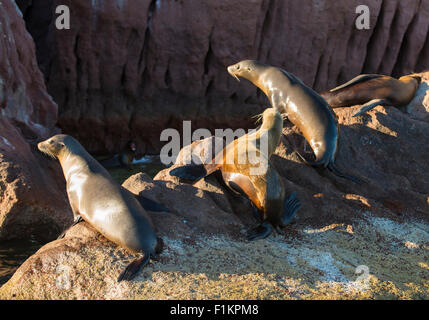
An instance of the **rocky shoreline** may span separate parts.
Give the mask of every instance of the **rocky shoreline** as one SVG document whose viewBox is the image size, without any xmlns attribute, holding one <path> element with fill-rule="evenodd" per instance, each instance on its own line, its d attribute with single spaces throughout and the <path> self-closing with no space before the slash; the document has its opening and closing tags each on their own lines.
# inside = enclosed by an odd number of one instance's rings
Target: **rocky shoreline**
<svg viewBox="0 0 429 320">
<path fill-rule="evenodd" d="M 429 62 L 427 29 L 429 1 L 375 1 L 370 5 L 376 25 L 371 31 L 351 32 L 347 7 L 335 1 L 324 1 L 331 11 L 307 1 L 297 6 L 294 2 L 254 1 L 232 33 L 230 29 L 234 8 L 242 8 L 248 0 L 204 2 L 192 5 L 187 1 L 178 1 L 158 8 L 153 1 L 139 1 L 139 8 L 133 8 L 127 0 L 120 9 L 113 0 L 96 9 L 89 1 L 77 1 L 73 17 L 79 26 L 61 37 L 46 14 L 58 1 L 18 1 L 22 13 L 12 0 L 1 0 L 0 5 L 0 214 L 0 241 L 36 238 L 47 243 L 21 265 L 9 281 L 0 287 L 0 299 L 429 299 L 429 147 L 429 72 L 421 73 L 422 81 L 413 101 L 403 109 L 379 106 L 363 116 L 352 118 L 361 106 L 335 109 L 341 136 L 335 164 L 340 170 L 364 180 L 360 185 L 305 165 L 293 151 L 306 152 L 304 137 L 286 120 L 281 142 L 271 160 L 283 180 L 287 192 L 296 191 L 302 205 L 292 224 L 281 233 L 250 243 L 245 240 L 244 231 L 255 225 L 249 202 L 237 199 L 227 192 L 213 175 L 193 185 L 181 184 L 164 169 L 153 178 L 143 173 L 133 174 L 122 185 L 137 196 L 143 195 L 169 208 L 171 212 L 149 213 L 166 247 L 158 261 L 151 261 L 133 281 L 117 283 L 118 274 L 134 258 L 130 253 L 107 240 L 86 223 L 75 225 L 62 240 L 54 240 L 72 221 L 63 175 L 57 162 L 41 155 L 35 143 L 61 131 L 74 135 L 93 153 L 118 152 L 130 138 L 136 138 L 140 153 L 157 153 L 161 146 L 159 133 L 162 128 L 180 128 L 183 119 L 192 120 L 193 128 L 252 128 L 256 126 L 250 116 L 262 112 L 266 102 L 250 85 L 238 86 L 224 68 L 246 54 L 289 69 L 319 90 L 331 87 L 362 72 L 376 72 L 398 76 L 427 68 Z M 195 11 L 194 25 L 181 24 L 181 30 L 170 30 L 169 23 L 178 9 L 186 19 L 192 7 Z M 275 26 L 283 15 L 288 17 L 287 32 L 276 32 Z M 301 20 L 308 21 L 308 30 L 295 27 Z M 320 29 L 310 18 L 318 17 L 326 29 Z M 311 51 L 314 42 L 321 51 Z"/>
</svg>

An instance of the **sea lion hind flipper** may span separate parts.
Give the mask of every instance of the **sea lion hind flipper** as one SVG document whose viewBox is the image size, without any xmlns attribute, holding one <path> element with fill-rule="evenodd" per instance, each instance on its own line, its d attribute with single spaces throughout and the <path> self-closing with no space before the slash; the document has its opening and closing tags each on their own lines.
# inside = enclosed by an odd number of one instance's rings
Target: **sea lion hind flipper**
<svg viewBox="0 0 429 320">
<path fill-rule="evenodd" d="M 330 92 L 334 92 L 353 85 L 369 80 L 376 78 L 382 77 L 382 75 L 372 74 L 362 74 L 343 84 L 337 87 L 330 90 L 328 91 Z"/>
<path fill-rule="evenodd" d="M 299 199 L 296 195 L 296 192 L 294 192 L 284 201 L 283 214 L 281 219 L 282 221 L 282 225 L 284 226 L 290 223 L 294 216 L 297 211 L 302 207 L 301 203 Z"/>
<path fill-rule="evenodd" d="M 365 113 L 378 106 L 379 105 L 387 105 L 391 104 L 388 100 L 382 99 L 376 99 L 372 100 L 363 105 L 361 109 L 355 114 L 351 117 L 356 117 Z"/>
<path fill-rule="evenodd" d="M 265 221 L 258 226 L 252 229 L 247 232 L 247 240 L 249 241 L 253 241 L 266 238 L 267 237 L 272 233 L 273 229 L 272 225 L 269 222 Z"/>
<path fill-rule="evenodd" d="M 349 180 L 354 182 L 358 184 L 362 184 L 364 181 L 356 177 L 349 175 L 347 175 L 338 170 L 333 163 L 329 163 L 327 167 L 331 172 L 338 176 Z"/>
<path fill-rule="evenodd" d="M 143 208 L 148 211 L 157 212 L 170 212 L 170 210 L 166 207 L 159 203 L 155 201 L 150 199 L 143 196 L 137 196 L 137 199 L 140 203 Z"/>
<path fill-rule="evenodd" d="M 131 262 L 121 273 L 118 278 L 118 282 L 125 280 L 126 281 L 132 280 L 140 270 L 142 268 L 149 262 L 150 258 L 150 254 L 148 254 L 144 253 L 143 256 Z"/>
<path fill-rule="evenodd" d="M 202 164 L 200 165 L 187 165 L 179 167 L 173 169 L 168 173 L 172 176 L 178 177 L 180 179 L 186 181 L 195 182 L 207 176 L 207 171 L 205 167 L 206 166 Z"/>
</svg>

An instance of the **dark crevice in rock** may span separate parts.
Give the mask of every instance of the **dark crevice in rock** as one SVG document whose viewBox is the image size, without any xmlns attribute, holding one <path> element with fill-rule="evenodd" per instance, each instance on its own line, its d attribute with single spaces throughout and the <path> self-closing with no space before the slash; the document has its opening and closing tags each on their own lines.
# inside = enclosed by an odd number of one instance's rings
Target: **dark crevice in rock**
<svg viewBox="0 0 429 320">
<path fill-rule="evenodd" d="M 418 57 L 416 68 L 415 72 L 420 72 L 429 70 L 428 62 L 429 60 L 429 30 L 428 30 L 425 43 Z"/>
<path fill-rule="evenodd" d="M 164 82 L 166 87 L 171 89 L 172 79 L 170 72 L 170 62 L 167 63 L 167 67 L 164 77 Z"/>
<path fill-rule="evenodd" d="M 145 33 L 143 45 L 141 54 L 139 59 L 138 68 L 140 71 L 144 62 L 144 69 L 142 73 L 142 88 L 146 82 L 148 78 L 147 71 L 148 73 L 147 66 L 147 59 L 149 48 L 149 44 L 151 36 L 152 24 L 153 16 L 156 9 L 156 0 L 152 0 L 149 6 Z"/>
<path fill-rule="evenodd" d="M 55 49 L 53 46 L 53 38 L 52 23 L 54 16 L 54 0 L 37 1 L 21 0 L 15 0 L 16 4 L 21 11 L 25 22 L 27 31 L 29 32 L 34 41 L 36 48 L 36 56 L 38 65 L 44 76 L 46 84 L 48 82 L 53 58 L 55 54 Z"/>
<path fill-rule="evenodd" d="M 388 35 L 389 33 L 389 39 L 394 39 L 395 32 L 397 31 L 396 26 L 398 22 L 400 19 L 401 13 L 399 7 L 399 2 L 397 2 L 393 19 L 390 24 L 389 26 L 389 30 Z M 380 64 L 377 69 L 377 73 L 382 73 L 380 74 L 386 73 L 385 66 L 391 52 L 391 49 L 389 43 L 385 46 L 384 50 Z M 388 74 L 390 74 L 392 70 L 389 71 Z"/>
<path fill-rule="evenodd" d="M 80 36 L 78 35 L 76 35 L 73 47 L 73 53 L 76 60 L 76 84 L 76 88 L 79 89 L 80 89 L 79 83 L 82 77 L 82 64 L 80 59 L 79 56 L 78 50 L 79 46 L 79 42 Z"/>
<path fill-rule="evenodd" d="M 407 72 L 411 72 L 411 70 L 404 70 L 406 67 L 406 61 L 411 58 L 406 54 L 408 53 L 409 39 L 414 32 L 416 27 L 418 23 L 419 14 L 419 10 L 421 2 L 421 0 L 420 1 L 416 8 L 414 15 L 409 24 L 405 33 L 404 34 L 401 45 L 392 74 L 392 75 L 396 77 L 400 77 L 404 71 Z"/>
<path fill-rule="evenodd" d="M 317 66 L 316 72 L 313 80 L 312 87 L 314 88 L 316 85 L 318 81 L 322 66 L 322 63 L 324 59 L 324 55 L 322 53 L 319 58 L 319 60 Z"/>
<path fill-rule="evenodd" d="M 381 5 L 380 9 L 375 26 L 373 29 L 373 32 L 368 42 L 367 47 L 365 60 L 361 74 L 362 73 L 375 73 L 376 71 L 377 70 L 372 70 L 371 63 L 373 60 L 374 47 L 376 47 L 378 41 L 378 37 L 379 33 L 381 33 L 384 28 L 383 21 L 384 23 L 385 9 L 386 3 L 384 0 Z"/>
<path fill-rule="evenodd" d="M 208 84 L 205 91 L 205 97 L 207 97 L 212 93 L 214 88 L 213 85 L 214 81 L 215 80 L 211 79 Z"/>
<path fill-rule="evenodd" d="M 262 61 L 265 60 L 262 56 L 263 45 L 264 41 L 263 41 L 267 31 L 269 25 L 271 20 L 271 12 L 273 8 L 273 0 L 268 0 L 268 6 L 264 16 L 260 37 L 258 50 L 257 53 L 257 59 Z"/>
<path fill-rule="evenodd" d="M 209 44 L 207 52 L 204 59 L 204 75 L 208 75 L 209 71 L 209 67 L 213 58 L 212 41 L 212 39 L 214 27 L 212 27 L 209 37 Z"/>
</svg>

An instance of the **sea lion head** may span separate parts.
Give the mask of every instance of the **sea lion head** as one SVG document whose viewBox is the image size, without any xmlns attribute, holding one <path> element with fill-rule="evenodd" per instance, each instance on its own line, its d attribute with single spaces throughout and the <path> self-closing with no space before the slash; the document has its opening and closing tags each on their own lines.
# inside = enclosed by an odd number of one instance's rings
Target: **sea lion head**
<svg viewBox="0 0 429 320">
<path fill-rule="evenodd" d="M 250 80 L 254 77 L 255 72 L 259 72 L 265 65 L 255 60 L 244 60 L 228 67 L 227 69 L 230 75 L 237 79 L 239 81 L 239 77 L 241 77 Z"/>
<path fill-rule="evenodd" d="M 408 75 L 400 77 L 399 80 L 403 82 L 408 82 L 413 81 L 417 87 L 421 83 L 422 79 L 422 78 L 421 74 L 420 74 L 413 73 Z"/>
<path fill-rule="evenodd" d="M 67 153 L 73 152 L 73 150 L 78 151 L 81 147 L 79 143 L 72 137 L 68 135 L 60 134 L 52 137 L 38 144 L 38 149 L 43 153 L 60 160 Z"/>
<path fill-rule="evenodd" d="M 133 140 L 130 140 L 127 145 L 128 145 L 128 147 L 131 151 L 135 153 L 137 149 L 136 144 L 137 143 Z"/>
<path fill-rule="evenodd" d="M 412 74 L 409 76 L 413 78 L 418 82 L 416 83 L 420 84 L 422 80 L 422 76 L 419 74 Z"/>
</svg>

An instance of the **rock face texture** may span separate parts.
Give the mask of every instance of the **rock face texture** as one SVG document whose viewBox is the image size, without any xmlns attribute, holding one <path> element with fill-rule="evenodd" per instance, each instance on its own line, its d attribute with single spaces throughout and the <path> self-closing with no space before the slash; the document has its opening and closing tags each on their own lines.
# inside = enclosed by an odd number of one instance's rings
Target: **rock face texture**
<svg viewBox="0 0 429 320">
<path fill-rule="evenodd" d="M 370 11 L 370 30 L 358 30 L 355 25 L 357 7 L 362 4 L 360 0 L 343 1 L 225 0 L 211 1 L 115 0 L 95 1 L 78 0 L 70 2 L 71 30 L 56 30 L 55 25 L 55 7 L 64 3 L 59 0 L 35 1 L 19 0 L 27 25 L 36 42 L 39 64 L 45 76 L 49 92 L 58 104 L 60 113 L 59 124 L 64 131 L 75 136 L 92 152 L 120 151 L 132 136 L 138 141 L 140 151 L 157 152 L 163 143 L 159 141 L 160 133 L 165 128 L 181 129 L 183 120 L 192 120 L 192 128 L 246 128 L 252 125 L 252 116 L 260 112 L 268 101 L 248 82 L 237 83 L 226 71 L 226 66 L 248 58 L 256 59 L 285 69 L 297 75 L 308 85 L 319 91 L 329 89 L 361 73 L 378 73 L 396 76 L 429 69 L 429 0 L 392 0 L 366 1 Z"/>
<path fill-rule="evenodd" d="M 44 138 L 58 131 L 55 127 L 58 107 L 47 93 L 42 74 L 39 69 L 36 61 L 34 44 L 31 37 L 27 32 L 19 10 L 13 1 L 0 1 L 0 187 L 0 240 L 35 236 L 45 240 L 52 239 L 70 222 L 71 214 L 65 194 L 65 184 L 59 166 L 41 156 L 29 142 Z"/>
<path fill-rule="evenodd" d="M 271 235 L 265 239 L 249 243 L 245 239 L 245 231 L 258 223 L 251 213 L 249 202 L 231 195 L 219 182 L 215 176 L 210 176 L 192 185 L 180 184 L 168 175 L 169 169 L 162 170 L 153 180 L 141 173 L 131 177 L 122 185 L 137 195 L 143 195 L 168 207 L 172 213 L 151 213 L 154 224 L 165 243 L 165 249 L 158 261 L 152 261 L 133 281 L 117 283 L 116 278 L 133 257 L 124 250 L 107 241 L 85 223 L 79 224 L 67 233 L 66 238 L 47 244 L 25 262 L 8 282 L 0 288 L 0 298 L 9 299 L 295 299 L 429 299 L 429 285 L 429 174 L 427 170 L 429 123 L 422 110 L 428 108 L 426 101 L 428 81 L 419 87 L 421 100 L 412 102 L 419 113 L 409 115 L 393 107 L 378 107 L 361 117 L 350 117 L 361 107 L 341 108 L 335 109 L 339 121 L 341 136 L 336 164 L 342 171 L 360 177 L 366 183 L 359 185 L 304 165 L 292 152 L 295 148 L 305 154 L 304 140 L 293 127 L 285 126 L 282 140 L 271 160 L 283 178 L 287 192 L 295 191 L 303 204 L 291 224 L 285 227 L 282 233 Z M 194 143 L 193 146 L 208 145 L 210 138 Z M 194 154 L 206 160 L 206 154 L 197 149 Z"/>
</svg>

